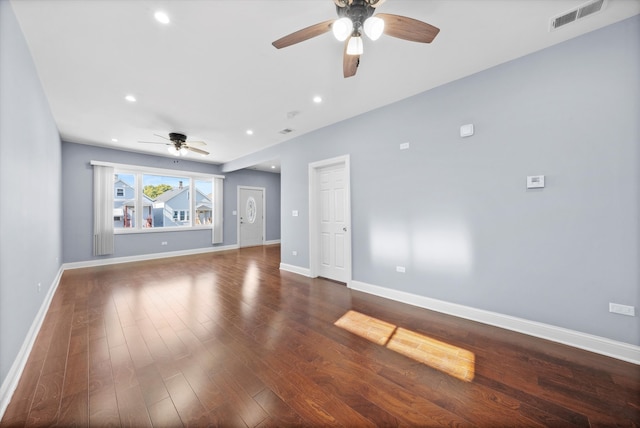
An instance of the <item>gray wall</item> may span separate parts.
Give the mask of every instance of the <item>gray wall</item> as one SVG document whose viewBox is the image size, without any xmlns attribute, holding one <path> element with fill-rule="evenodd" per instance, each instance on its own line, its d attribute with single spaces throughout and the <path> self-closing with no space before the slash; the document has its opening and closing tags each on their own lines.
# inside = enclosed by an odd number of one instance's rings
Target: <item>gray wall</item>
<svg viewBox="0 0 640 428">
<path fill-rule="evenodd" d="M 345 154 L 351 155 L 353 270 L 354 280 L 610 338 L 636 345 L 640 344 L 640 324 L 637 318 L 608 313 L 609 301 L 640 307 L 639 252 L 640 90 L 640 16 L 622 22 L 360 116 L 305 135 L 250 157 L 252 161 L 280 156 L 282 167 L 282 262 L 308 268 L 308 163 Z M 527 190 L 525 184 L 527 175 L 546 175 L 547 185 L 545 189 Z M 459 138 L 459 126 L 473 122 L 477 133 L 471 138 Z M 399 151 L 400 143 L 410 142 L 410 150 Z M 405 274 L 395 272 L 396 265 L 406 266 Z M 299 210 L 300 217 L 290 217 L 291 210 Z M 224 167 L 242 165 L 242 159 Z"/>
<path fill-rule="evenodd" d="M 63 259 L 65 263 L 77 262 L 116 257 L 124 257 L 175 251 L 181 251 L 211 247 L 211 231 L 203 230 L 163 232 L 115 235 L 115 254 L 108 256 L 92 256 L 93 204 L 92 171 L 91 160 L 206 173 L 211 174 L 220 174 L 220 166 L 179 159 L 122 151 L 67 142 L 62 142 L 62 184 L 63 188 L 62 201 L 63 218 L 62 222 L 63 238 Z M 267 213 L 267 239 L 280 240 L 280 189 L 279 174 L 254 171 L 238 171 L 224 174 L 224 241 L 216 247 L 237 244 L 236 225 L 235 218 L 231 214 L 236 205 L 236 185 L 267 187 L 267 207 L 276 206 L 279 211 Z M 166 246 L 160 245 L 164 241 L 168 242 Z"/>
<path fill-rule="evenodd" d="M 4 382 L 50 287 L 57 276 L 61 262 L 60 203 L 60 138 L 29 51 L 9 2 L 0 0 L 0 186 L 0 324 L 0 383 Z M 38 282 L 42 287 L 38 293 Z"/>
<path fill-rule="evenodd" d="M 237 202 L 237 190 L 238 186 L 260 187 L 265 188 L 266 199 L 265 203 L 266 207 L 265 215 L 266 219 L 266 235 L 265 239 L 268 241 L 280 240 L 280 226 L 281 221 L 280 212 L 280 174 L 244 169 L 236 171 L 224 173 L 226 178 L 225 183 L 224 206 L 224 231 L 225 241 L 232 238 L 233 243 L 237 243 L 237 216 L 233 216 L 233 211 L 237 211 L 238 207 Z"/>
</svg>

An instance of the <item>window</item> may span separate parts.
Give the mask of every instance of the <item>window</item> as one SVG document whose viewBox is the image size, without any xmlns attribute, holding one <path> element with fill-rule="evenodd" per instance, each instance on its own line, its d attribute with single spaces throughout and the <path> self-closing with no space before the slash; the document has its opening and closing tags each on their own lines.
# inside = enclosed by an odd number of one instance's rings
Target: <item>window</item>
<svg viewBox="0 0 640 428">
<path fill-rule="evenodd" d="M 106 165 L 114 168 L 112 193 L 114 197 L 112 211 L 114 233 L 139 233 L 163 230 L 213 229 L 213 243 L 222 243 L 222 179 L 225 177 L 129 165 L 109 164 L 92 160 L 92 165 Z M 220 203 L 214 208 L 214 198 Z"/>
<path fill-rule="evenodd" d="M 195 210 L 194 221 L 196 225 L 211 225 L 213 216 L 213 189 L 211 180 L 195 180 Z"/>
<path fill-rule="evenodd" d="M 114 229 L 130 229 L 135 228 L 135 174 L 115 173 L 114 178 L 115 194 L 113 210 L 114 225 Z"/>
<path fill-rule="evenodd" d="M 190 188 L 191 178 L 187 176 L 177 176 L 150 174 L 142 174 L 143 204 L 148 204 L 148 210 L 146 207 L 144 216 L 147 223 L 147 227 L 152 228 L 191 227 L 189 212 L 191 211 Z"/>
</svg>

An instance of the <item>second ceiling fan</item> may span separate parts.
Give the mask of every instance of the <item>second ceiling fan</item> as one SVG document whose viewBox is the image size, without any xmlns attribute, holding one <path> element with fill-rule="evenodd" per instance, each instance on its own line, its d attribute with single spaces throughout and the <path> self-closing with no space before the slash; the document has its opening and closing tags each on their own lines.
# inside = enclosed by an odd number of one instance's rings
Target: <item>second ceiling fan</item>
<svg viewBox="0 0 640 428">
<path fill-rule="evenodd" d="M 383 33 L 400 39 L 430 44 L 439 32 L 439 28 L 418 20 L 404 16 L 382 13 L 373 14 L 376 10 L 385 0 L 333 0 L 336 5 L 338 19 L 327 20 L 292 33 L 273 42 L 273 46 L 280 49 L 332 31 L 337 39 L 345 42 L 343 57 L 343 73 L 345 78 L 355 76 L 359 62 L 360 56 L 363 52 L 363 44 L 362 39 L 363 33 L 372 40 L 377 40 Z"/>
</svg>

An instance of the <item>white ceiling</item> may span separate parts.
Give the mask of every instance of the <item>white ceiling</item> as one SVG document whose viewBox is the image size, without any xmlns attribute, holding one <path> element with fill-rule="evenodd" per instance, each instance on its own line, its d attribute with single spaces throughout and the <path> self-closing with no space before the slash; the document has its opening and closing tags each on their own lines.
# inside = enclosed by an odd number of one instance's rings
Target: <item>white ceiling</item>
<svg viewBox="0 0 640 428">
<path fill-rule="evenodd" d="M 640 13 L 640 0 L 607 0 L 604 10 L 554 31 L 549 31 L 550 18 L 586 3 L 580 0 L 389 0 L 377 11 L 413 17 L 442 29 L 432 44 L 415 43 L 384 36 L 376 42 L 366 41 L 356 77 L 342 78 L 342 45 L 329 33 L 277 51 L 270 42 L 294 31 L 337 16 L 332 0 L 90 0 L 12 0 L 12 5 L 27 40 L 62 138 L 67 141 L 170 156 L 163 145 L 142 144 L 137 141 L 163 141 L 153 135 L 183 132 L 192 140 L 206 141 L 207 157 L 189 153 L 189 159 L 221 164 L 267 147 L 558 43 Z M 155 10 L 166 11 L 172 23 L 164 26 L 153 19 Z M 123 98 L 132 93 L 138 101 L 130 104 Z M 256 167 L 271 170 L 272 161 Z M 295 130 L 287 135 L 279 134 L 285 127 Z M 322 104 L 312 102 L 315 95 L 322 96 Z"/>
</svg>

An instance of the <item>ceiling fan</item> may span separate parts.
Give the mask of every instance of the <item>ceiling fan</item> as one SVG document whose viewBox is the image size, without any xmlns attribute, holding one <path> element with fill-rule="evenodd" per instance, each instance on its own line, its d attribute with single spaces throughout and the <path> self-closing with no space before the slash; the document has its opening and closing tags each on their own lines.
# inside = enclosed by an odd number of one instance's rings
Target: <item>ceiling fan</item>
<svg viewBox="0 0 640 428">
<path fill-rule="evenodd" d="M 187 141 L 187 136 L 183 134 L 174 132 L 169 134 L 169 138 L 161 135 L 155 134 L 154 135 L 169 141 L 168 143 L 160 142 L 155 142 L 139 141 L 140 143 L 151 144 L 163 144 L 168 146 L 168 151 L 175 156 L 186 155 L 190 151 L 203 155 L 208 155 L 209 152 L 191 146 L 198 145 L 203 146 L 207 144 L 202 141 Z"/>
<path fill-rule="evenodd" d="M 333 0 L 336 6 L 338 19 L 327 20 L 292 33 L 273 42 L 273 46 L 280 49 L 332 31 L 337 39 L 345 42 L 343 58 L 343 73 L 345 78 L 355 76 L 363 50 L 362 36 L 364 32 L 371 40 L 377 40 L 383 33 L 400 39 L 430 44 L 439 32 L 439 28 L 418 20 L 404 16 L 382 13 L 373 14 L 377 8 L 386 0 Z"/>
</svg>

